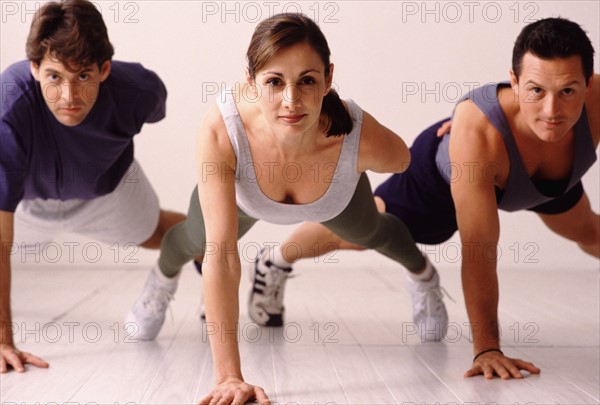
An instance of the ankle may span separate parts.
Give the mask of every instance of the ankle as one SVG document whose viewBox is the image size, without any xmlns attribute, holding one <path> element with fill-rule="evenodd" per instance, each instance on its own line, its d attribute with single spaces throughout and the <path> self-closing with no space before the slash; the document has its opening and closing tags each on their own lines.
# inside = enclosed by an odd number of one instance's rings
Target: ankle
<svg viewBox="0 0 600 405">
<path fill-rule="evenodd" d="M 409 272 L 409 276 L 415 281 L 423 282 L 427 282 L 432 280 L 435 274 L 435 271 L 433 266 L 427 257 L 424 257 L 425 261 L 425 267 L 417 272 Z"/>
</svg>

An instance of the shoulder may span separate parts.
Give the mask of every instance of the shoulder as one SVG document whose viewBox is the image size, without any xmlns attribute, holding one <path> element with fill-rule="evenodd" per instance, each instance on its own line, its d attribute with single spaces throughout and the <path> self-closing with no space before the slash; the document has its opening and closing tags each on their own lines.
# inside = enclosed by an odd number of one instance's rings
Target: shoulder
<svg viewBox="0 0 600 405">
<path fill-rule="evenodd" d="M 407 146 L 400 136 L 380 123 L 369 113 L 362 110 L 362 124 L 360 132 L 358 171 L 361 172 L 368 170 L 380 173 L 399 173 L 405 171 L 410 163 L 410 153 Z"/>
<path fill-rule="evenodd" d="M 112 61 L 112 68 L 107 83 L 121 86 L 134 87 L 142 91 L 147 90 L 151 91 L 157 88 L 163 88 L 164 84 L 158 75 L 153 71 L 145 68 L 142 64 L 135 62 Z"/>
<path fill-rule="evenodd" d="M 586 97 L 585 106 L 587 111 L 587 115 L 595 148 L 599 146 L 600 140 L 600 75 L 595 74 L 591 88 Z"/>
<path fill-rule="evenodd" d="M 14 64 L 5 69 L 0 75 L 0 81 L 1 109 L 3 118 L 7 114 L 12 111 L 16 104 L 23 100 L 26 95 L 31 93 L 35 90 L 36 82 L 30 71 L 30 61 L 22 61 Z"/>
<path fill-rule="evenodd" d="M 198 128 L 197 139 L 197 145 L 200 161 L 222 161 L 226 163 L 231 167 L 235 167 L 235 153 L 228 132 L 226 125 L 218 105 L 215 102 L 210 108 L 201 122 Z"/>
<path fill-rule="evenodd" d="M 466 159 L 480 161 L 495 161 L 500 148 L 503 147 L 502 136 L 489 119 L 474 102 L 468 99 L 459 103 L 455 109 L 452 122 L 450 144 L 450 158 L 452 161 Z"/>
</svg>

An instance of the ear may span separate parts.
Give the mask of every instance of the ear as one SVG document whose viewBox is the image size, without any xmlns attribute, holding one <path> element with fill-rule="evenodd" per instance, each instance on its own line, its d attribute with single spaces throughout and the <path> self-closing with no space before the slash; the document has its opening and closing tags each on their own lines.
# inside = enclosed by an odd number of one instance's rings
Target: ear
<svg viewBox="0 0 600 405">
<path fill-rule="evenodd" d="M 112 66 L 112 62 L 110 60 L 106 60 L 101 66 L 100 71 L 100 82 L 104 82 L 108 77 L 110 74 Z"/>
<path fill-rule="evenodd" d="M 511 87 L 513 87 L 518 86 L 518 78 L 515 73 L 513 69 L 511 67 L 510 72 L 510 79 Z"/>
<path fill-rule="evenodd" d="M 252 87 L 255 85 L 255 81 L 250 75 L 249 68 L 247 67 L 246 66 L 245 71 L 246 82 Z"/>
<path fill-rule="evenodd" d="M 334 65 L 332 62 L 329 66 L 329 74 L 327 78 L 326 77 L 326 82 L 325 95 L 327 95 L 330 91 L 331 90 L 333 81 Z"/>
<path fill-rule="evenodd" d="M 31 61 L 30 64 L 30 71 L 32 75 L 35 79 L 36 81 L 40 81 L 39 74 L 39 64 L 38 66 L 35 62 Z"/>
</svg>

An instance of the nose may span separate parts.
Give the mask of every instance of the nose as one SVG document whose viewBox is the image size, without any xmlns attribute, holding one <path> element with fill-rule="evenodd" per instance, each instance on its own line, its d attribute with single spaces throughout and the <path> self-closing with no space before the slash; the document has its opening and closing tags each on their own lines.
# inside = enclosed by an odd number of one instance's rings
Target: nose
<svg viewBox="0 0 600 405">
<path fill-rule="evenodd" d="M 75 100 L 76 96 L 77 86 L 70 82 L 66 81 L 61 85 L 60 89 L 61 91 L 61 98 L 64 102 L 71 103 Z"/>
<path fill-rule="evenodd" d="M 544 115 L 547 119 L 554 118 L 558 115 L 558 98 L 553 95 L 548 95 L 543 101 L 543 111 Z"/>
<path fill-rule="evenodd" d="M 282 95 L 284 107 L 285 106 L 289 108 L 292 109 L 299 106 L 301 98 L 302 93 L 300 87 L 295 84 L 290 84 L 285 87 Z"/>
</svg>

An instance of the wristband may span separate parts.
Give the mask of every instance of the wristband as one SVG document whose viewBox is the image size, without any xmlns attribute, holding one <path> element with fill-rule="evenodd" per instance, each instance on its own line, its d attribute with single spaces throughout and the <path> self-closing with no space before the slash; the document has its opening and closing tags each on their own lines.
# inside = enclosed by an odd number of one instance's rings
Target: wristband
<svg viewBox="0 0 600 405">
<path fill-rule="evenodd" d="M 494 351 L 498 352 L 503 355 L 504 355 L 502 351 L 500 349 L 494 348 L 490 348 L 492 349 L 487 349 L 482 351 L 479 353 L 473 358 L 473 362 L 475 362 L 477 358 L 486 353 Z"/>
</svg>

